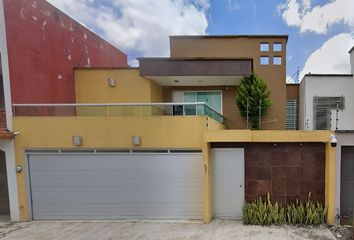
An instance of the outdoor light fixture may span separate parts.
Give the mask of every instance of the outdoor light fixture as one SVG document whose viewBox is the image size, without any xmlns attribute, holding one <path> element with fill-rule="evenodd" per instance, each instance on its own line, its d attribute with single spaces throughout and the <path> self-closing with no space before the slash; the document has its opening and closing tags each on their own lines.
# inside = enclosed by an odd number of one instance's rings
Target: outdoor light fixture
<svg viewBox="0 0 354 240">
<path fill-rule="evenodd" d="M 72 141 L 73 145 L 77 146 L 81 146 L 83 141 L 82 142 L 82 137 L 80 136 L 74 135 L 76 136 L 72 136 Z"/>
<path fill-rule="evenodd" d="M 24 168 L 20 165 L 16 165 L 16 173 L 21 173 L 23 169 Z"/>
<path fill-rule="evenodd" d="M 141 145 L 141 137 L 136 135 L 132 136 L 132 143 L 134 146 L 138 146 Z"/>
<path fill-rule="evenodd" d="M 112 78 L 109 78 L 107 79 L 109 87 L 113 87 L 112 88 L 116 86 L 116 80 Z"/>
</svg>

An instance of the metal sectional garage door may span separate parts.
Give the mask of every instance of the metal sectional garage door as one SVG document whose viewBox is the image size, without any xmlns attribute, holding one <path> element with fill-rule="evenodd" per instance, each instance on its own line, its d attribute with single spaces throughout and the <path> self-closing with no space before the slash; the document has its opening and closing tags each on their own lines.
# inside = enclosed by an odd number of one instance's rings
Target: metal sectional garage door
<svg viewBox="0 0 354 240">
<path fill-rule="evenodd" d="M 354 146 L 341 146 L 341 176 L 340 203 L 341 213 L 340 213 L 343 218 L 347 218 L 352 219 L 353 213 L 354 188 Z"/>
<path fill-rule="evenodd" d="M 201 153 L 150 153 L 143 153 L 93 154 L 95 153 L 55 154 L 33 153 L 28 155 L 29 186 L 31 195 L 32 209 L 31 213 L 34 220 L 57 219 L 201 219 L 203 208 L 203 167 Z"/>
</svg>

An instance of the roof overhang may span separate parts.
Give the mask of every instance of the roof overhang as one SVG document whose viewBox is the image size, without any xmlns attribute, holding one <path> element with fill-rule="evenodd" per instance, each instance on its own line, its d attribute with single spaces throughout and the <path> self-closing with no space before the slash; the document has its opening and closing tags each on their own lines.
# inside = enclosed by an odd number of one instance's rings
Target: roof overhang
<svg viewBox="0 0 354 240">
<path fill-rule="evenodd" d="M 1 129 L 0 132 L 0 140 L 13 140 L 15 136 L 15 134 L 6 129 Z"/>
<path fill-rule="evenodd" d="M 6 118 L 6 114 L 4 109 L 0 109 L 0 140 L 10 140 L 14 139 L 15 135 L 15 134 L 7 129 Z"/>
<path fill-rule="evenodd" d="M 253 68 L 252 59 L 231 59 L 195 58 L 182 58 L 184 59 L 176 58 L 140 58 L 139 61 L 140 71 L 140 75 L 156 82 L 162 86 L 231 86 L 238 85 L 244 76 L 249 76 L 252 72 Z"/>
<path fill-rule="evenodd" d="M 287 43 L 288 39 L 288 35 L 275 35 L 269 34 L 267 35 L 175 35 L 169 36 L 171 40 L 172 39 L 176 39 L 180 38 L 189 39 L 193 39 L 197 38 L 202 39 L 219 38 L 219 39 L 238 38 L 256 38 L 263 39 L 276 38 L 285 39 Z"/>
</svg>

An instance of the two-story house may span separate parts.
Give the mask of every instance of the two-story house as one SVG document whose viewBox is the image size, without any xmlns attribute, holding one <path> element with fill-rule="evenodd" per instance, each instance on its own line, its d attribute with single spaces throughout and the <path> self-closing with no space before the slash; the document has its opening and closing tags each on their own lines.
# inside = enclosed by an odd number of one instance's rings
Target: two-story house
<svg viewBox="0 0 354 240">
<path fill-rule="evenodd" d="M 242 202 L 271 194 L 272 200 L 283 204 L 306 199 L 310 191 L 314 200 L 324 203 L 329 208 L 328 223 L 334 223 L 334 150 L 330 143 L 331 131 L 285 131 L 286 121 L 286 102 L 297 97 L 293 90 L 288 91 L 285 81 L 287 35 L 238 35 L 234 36 L 170 36 L 171 56 L 167 58 L 139 58 L 140 68 L 75 68 L 75 103 L 69 104 L 13 104 L 14 130 L 21 133 L 15 140 L 16 165 L 24 170 L 17 173 L 20 215 L 22 220 L 61 219 L 199 219 L 207 223 L 213 218 L 242 218 Z M 240 116 L 235 100 L 241 78 L 249 76 L 253 71 L 265 80 L 271 93 L 272 105 L 268 115 L 262 119 L 262 131 L 246 130 L 246 120 Z"/>
</svg>

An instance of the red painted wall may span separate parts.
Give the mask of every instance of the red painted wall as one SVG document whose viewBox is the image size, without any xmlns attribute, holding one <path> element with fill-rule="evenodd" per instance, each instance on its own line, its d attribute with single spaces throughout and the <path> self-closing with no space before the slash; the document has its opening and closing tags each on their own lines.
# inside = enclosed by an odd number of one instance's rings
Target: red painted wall
<svg viewBox="0 0 354 240">
<path fill-rule="evenodd" d="M 73 67 L 127 67 L 127 56 L 122 52 L 97 36 L 81 25 L 76 22 L 44 0 L 4 0 L 5 22 L 6 26 L 10 73 L 10 78 L 12 98 L 12 103 L 62 103 L 75 102 L 75 85 L 73 71 Z"/>
</svg>

